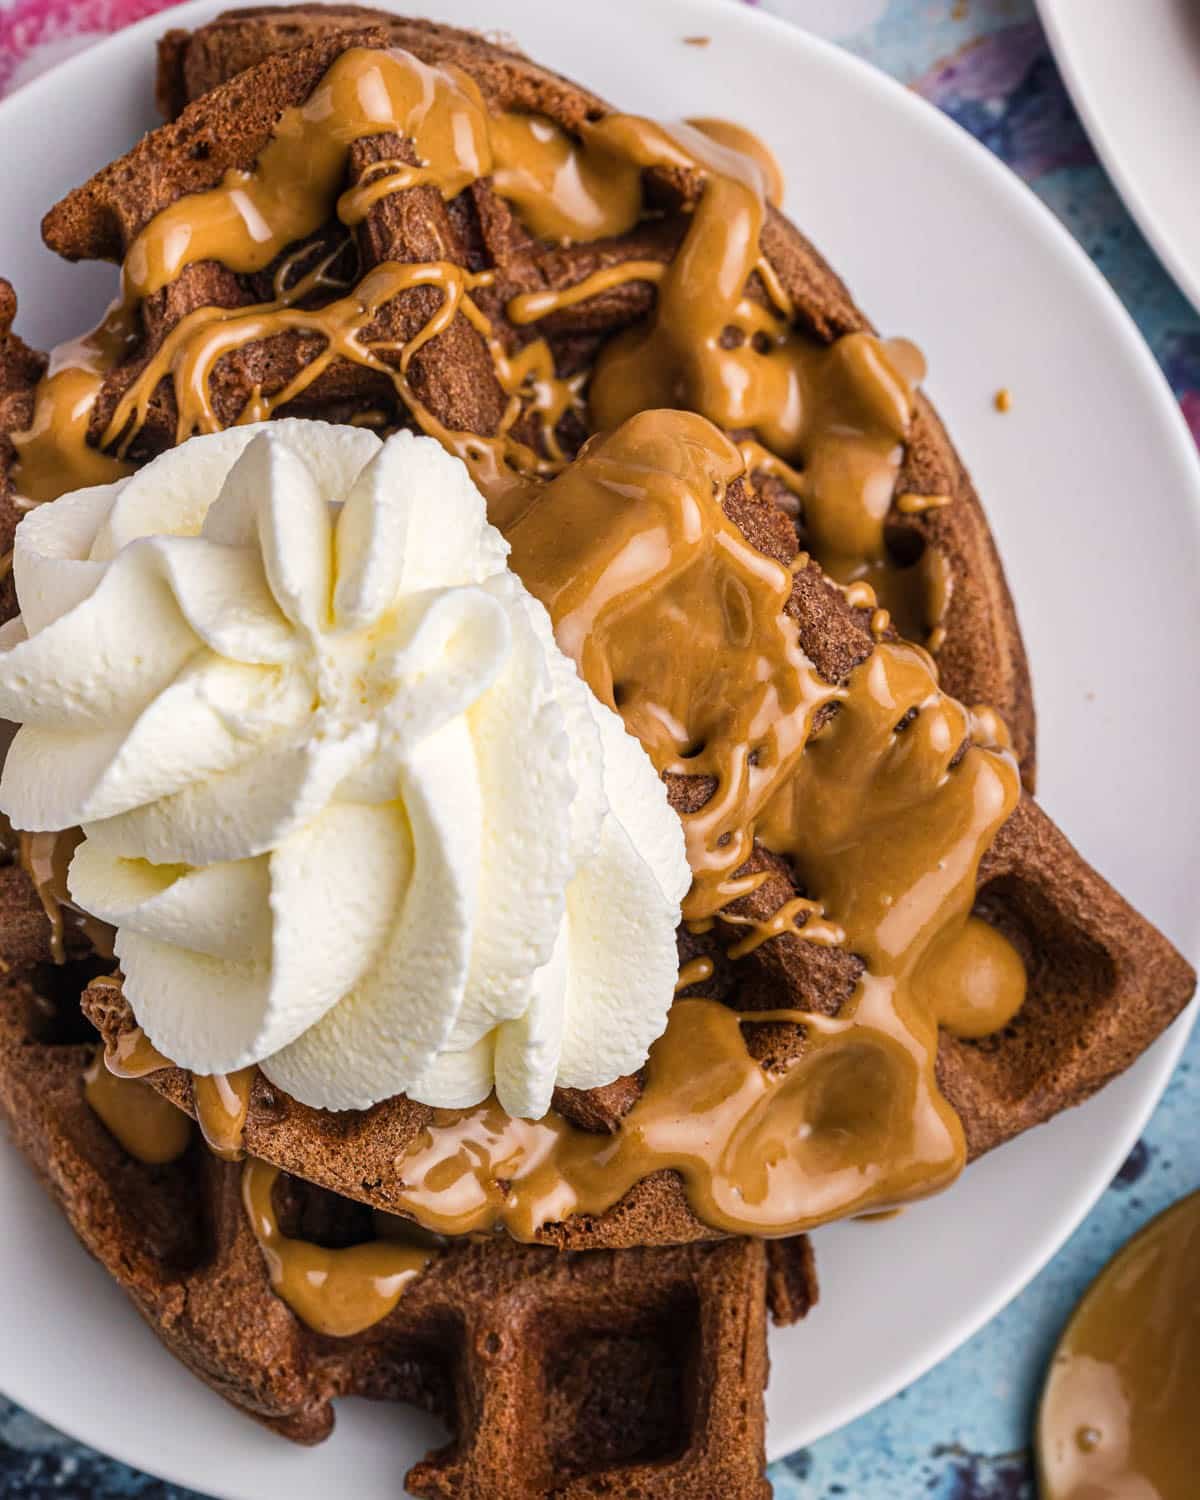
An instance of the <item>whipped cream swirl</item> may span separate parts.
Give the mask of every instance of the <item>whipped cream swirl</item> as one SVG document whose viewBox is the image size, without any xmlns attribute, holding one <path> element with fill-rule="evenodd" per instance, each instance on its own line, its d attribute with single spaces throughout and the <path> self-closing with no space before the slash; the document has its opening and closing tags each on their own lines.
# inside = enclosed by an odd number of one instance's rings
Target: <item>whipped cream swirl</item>
<svg viewBox="0 0 1200 1500">
<path fill-rule="evenodd" d="M 464 467 L 430 439 L 301 421 L 281 421 L 193 439 L 120 483 L 80 491 L 31 512 L 18 528 L 13 566 L 22 615 L 0 631 L 0 716 L 21 723 L 0 779 L 0 807 L 24 830 L 84 829 L 68 878 L 73 901 L 113 926 L 131 1008 L 155 1045 L 180 1065 L 207 1075 L 256 1063 L 286 1093 L 316 1108 L 363 1108 L 399 1092 L 435 1106 L 471 1106 L 493 1089 L 509 1113 L 536 1118 L 549 1107 L 553 1086 L 597 1087 L 637 1068 L 664 1027 L 676 975 L 675 927 L 689 879 L 680 827 L 648 758 L 557 649 L 545 611 L 506 566 L 507 551 Z"/>
</svg>

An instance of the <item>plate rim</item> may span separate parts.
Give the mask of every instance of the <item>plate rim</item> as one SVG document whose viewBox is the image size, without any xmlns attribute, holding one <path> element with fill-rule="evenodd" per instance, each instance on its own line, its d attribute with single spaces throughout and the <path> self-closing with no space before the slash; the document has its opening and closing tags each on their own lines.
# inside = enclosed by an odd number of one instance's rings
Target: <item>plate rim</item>
<svg viewBox="0 0 1200 1500">
<path fill-rule="evenodd" d="M 1079 55 L 1070 39 L 1069 5 L 1060 0 L 1035 0 L 1035 5 L 1057 67 L 1102 168 L 1107 173 L 1123 203 L 1165 271 L 1191 305 L 1200 313 L 1200 262 L 1193 268 L 1176 244 L 1171 229 L 1135 180 L 1122 149 L 1103 121 L 1103 110 L 1079 66 Z"/>
<path fill-rule="evenodd" d="M 1200 457 L 1168 382 L 1127 309 L 1073 235 L 1021 179 L 968 132 L 890 74 L 793 22 L 749 7 L 731 6 L 727 0 L 664 0 L 677 15 L 711 19 L 714 24 L 771 34 L 781 45 L 814 55 L 820 68 L 841 71 L 884 96 L 891 107 L 905 111 L 929 133 L 955 138 L 955 149 L 1026 217 L 1067 261 L 1074 276 L 1085 282 L 1145 388 L 1152 389 L 1179 466 L 1191 473 L 1187 509 L 1190 526 L 1200 535 Z M 943 1336 L 875 1382 L 865 1382 L 834 1420 L 815 1433 L 794 1428 L 786 1443 L 768 1427 L 768 1458 L 775 1459 L 839 1430 L 932 1369 L 999 1313 L 1043 1269 L 1090 1212 L 1159 1103 L 1200 1011 L 1199 996 L 1136 1064 L 1147 1076 L 1139 1091 L 1139 1102 L 1097 1162 L 1089 1185 L 989 1296 L 946 1329 Z M 188 0 L 183 4 L 165 8 L 95 42 L 21 86 L 0 102 L 0 138 L 8 117 L 21 108 L 35 108 L 70 86 L 71 78 L 117 52 L 130 53 L 169 26 L 184 26 L 221 10 L 220 0 Z M 64 1414 L 40 1402 L 11 1397 L 26 1410 L 102 1452 L 172 1483 L 194 1488 L 194 1479 L 156 1461 L 149 1469 L 129 1444 L 91 1430 L 98 1422 L 76 1422 L 74 1407 Z M 1200 956 L 1200 913 L 1178 943 L 1193 962 Z M 404 14 L 404 0 L 373 0 L 380 7 Z M 638 0 L 608 0 L 636 15 Z"/>
</svg>

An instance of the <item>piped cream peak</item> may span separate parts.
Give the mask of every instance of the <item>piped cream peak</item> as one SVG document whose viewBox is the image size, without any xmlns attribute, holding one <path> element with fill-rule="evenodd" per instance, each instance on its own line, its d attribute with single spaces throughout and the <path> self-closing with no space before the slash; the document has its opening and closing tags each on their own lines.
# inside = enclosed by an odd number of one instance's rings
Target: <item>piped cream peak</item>
<svg viewBox="0 0 1200 1500">
<path fill-rule="evenodd" d="M 680 833 L 651 762 L 556 646 L 546 612 L 506 567 L 507 551 L 464 467 L 431 440 L 402 433 L 384 443 L 365 429 L 286 420 L 194 440 L 116 484 L 74 494 L 29 514 L 18 531 L 13 568 L 23 613 L 0 637 L 0 715 L 20 723 L 0 781 L 0 802 L 18 828 L 85 830 L 67 877 L 74 902 L 117 928 L 116 949 L 137 1021 L 166 1056 L 199 1074 L 225 1074 L 257 1062 L 278 1087 L 316 1108 L 363 1108 L 401 1091 L 427 1104 L 467 1106 L 495 1091 L 513 1115 L 541 1116 L 556 1084 L 594 1088 L 637 1068 L 665 1024 L 676 975 L 675 927 L 689 876 Z"/>
</svg>

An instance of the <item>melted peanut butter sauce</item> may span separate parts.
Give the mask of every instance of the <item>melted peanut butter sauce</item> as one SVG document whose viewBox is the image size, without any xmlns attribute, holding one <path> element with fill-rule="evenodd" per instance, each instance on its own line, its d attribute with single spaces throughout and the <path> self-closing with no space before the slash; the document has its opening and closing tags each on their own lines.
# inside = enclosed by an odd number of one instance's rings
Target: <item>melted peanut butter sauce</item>
<svg viewBox="0 0 1200 1500">
<path fill-rule="evenodd" d="M 118 299 L 107 311 L 101 324 L 89 334 L 59 346 L 51 354 L 48 368 L 37 388 L 32 423 L 27 431 L 12 435 L 18 458 L 15 479 L 18 495 L 27 504 L 43 503 L 78 488 L 113 482 L 134 471 L 132 467 L 87 442 L 92 413 L 106 375 L 137 342 L 137 326 L 133 312 Z"/>
<path fill-rule="evenodd" d="M 791 308 L 774 306 L 759 241 L 765 213 L 762 169 L 755 160 L 688 125 L 671 131 L 626 117 L 609 117 L 601 126 L 622 137 L 629 155 L 644 167 L 683 168 L 699 176 L 703 184 L 682 245 L 660 281 L 656 308 L 647 321 L 609 342 L 599 357 L 588 396 L 595 426 L 609 430 L 634 413 L 660 407 L 681 407 L 700 412 L 724 429 L 751 429 L 759 441 L 788 464 L 801 464 L 799 495 L 813 552 L 821 559 L 883 557 L 883 523 L 891 503 L 924 361 L 912 345 L 857 333 L 824 347 L 790 327 Z M 767 301 L 753 300 L 746 289 L 755 270 L 766 283 Z"/>
<path fill-rule="evenodd" d="M 250 1157 L 242 1169 L 242 1196 L 247 1215 L 265 1260 L 273 1290 L 308 1327 L 332 1337 L 350 1337 L 384 1318 L 395 1308 L 409 1283 L 425 1269 L 435 1254 L 429 1247 L 405 1243 L 390 1233 L 368 1242 L 341 1249 L 329 1249 L 282 1234 L 272 1199 L 279 1169 Z"/>
<path fill-rule="evenodd" d="M 1142 1230 L 1114 1259 L 1089 1289 L 1068 1325 L 1051 1365 L 1038 1420 L 1039 1492 L 1044 1500 L 1193 1500 L 1200 1471 L 1200 1199 L 1200 1192 L 1181 1200 Z"/>
<path fill-rule="evenodd" d="M 706 956 L 700 956 L 683 964 L 680 968 L 675 988 L 676 995 L 695 985 L 703 983 L 712 977 L 715 966 L 713 960 Z"/>
<path fill-rule="evenodd" d="M 194 1107 L 197 1123 L 210 1150 L 224 1160 L 237 1161 L 244 1157 L 244 1130 L 256 1068 L 250 1067 L 228 1074 L 192 1075 Z M 108 1070 L 119 1079 L 140 1079 L 176 1065 L 156 1049 L 142 1030 L 135 1027 L 118 1035 L 106 1048 L 104 1058 Z"/>
<path fill-rule="evenodd" d="M 227 1161 L 240 1160 L 244 1155 L 244 1132 L 255 1068 L 249 1067 L 229 1074 L 193 1075 L 193 1086 L 197 1121 L 208 1147 L 218 1156 Z"/>
<path fill-rule="evenodd" d="M 856 333 L 823 347 L 791 327 L 793 309 L 758 241 L 766 206 L 783 188 L 777 164 L 767 148 L 741 127 L 707 118 L 668 129 L 637 117 L 614 115 L 582 124 L 574 137 L 541 116 L 489 113 L 474 81 L 454 68 L 432 68 L 403 51 L 351 50 L 338 57 L 306 103 L 285 111 L 252 169 L 228 171 L 215 188 L 181 198 L 149 221 L 130 247 L 122 270 L 122 294 L 97 331 L 56 351 L 38 391 L 32 428 L 16 437 L 18 490 L 30 502 L 121 476 L 160 382 L 171 382 L 178 412 L 175 441 L 222 426 L 213 400 L 214 370 L 224 355 L 289 330 L 321 340 L 321 351 L 283 391 L 251 394 L 235 422 L 262 421 L 296 400 L 337 359 L 384 373 L 416 424 L 467 463 L 501 525 L 527 502 L 529 480 L 555 472 L 566 463 L 555 430 L 567 410 L 588 414 L 593 428 L 611 428 L 633 412 L 658 406 L 687 405 L 727 428 L 748 430 L 803 509 L 815 556 L 831 569 L 886 565 L 882 534 L 923 365 L 913 346 Z M 633 279 L 658 286 L 656 311 L 603 350 L 585 399 L 582 377 L 560 378 L 549 345 L 536 338 L 512 354 L 471 295 L 493 278 L 443 262 L 380 265 L 340 297 L 312 306 L 338 253 L 296 275 L 277 276 L 273 298 L 252 308 L 197 308 L 179 324 L 125 392 L 95 447 L 87 439 L 104 374 L 137 342 L 141 304 L 194 264 L 211 259 L 242 275 L 261 271 L 337 217 L 349 232 L 385 195 L 425 183 L 448 199 L 486 176 L 535 234 L 562 243 L 623 235 L 644 213 L 642 174 L 648 166 L 687 171 L 701 184 L 682 246 L 670 264 L 636 261 L 598 271 L 571 288 L 517 296 L 507 312 L 524 325 Z M 509 406 L 496 434 L 453 432 L 422 404 L 407 377 L 410 358 L 460 313 L 484 336 Z M 369 334 L 382 308 L 400 293 L 421 284 L 439 289 L 441 309 L 403 346 Z M 351 143 L 384 132 L 409 140 L 417 162 L 385 160 L 343 192 Z M 539 433 L 539 451 L 512 436 L 519 418 L 532 414 Z"/>
<path fill-rule="evenodd" d="M 137 1026 L 119 1034 L 107 1046 L 105 1052 L 105 1064 L 115 1076 L 127 1079 L 143 1079 L 154 1073 L 173 1068 L 174 1064 L 155 1048 L 143 1031 Z M 121 988 L 120 981 L 114 977 L 110 982 L 115 988 Z"/>
<path fill-rule="evenodd" d="M 261 271 L 336 215 L 349 231 L 385 195 L 425 183 L 449 199 L 485 175 L 516 203 L 535 232 L 565 241 L 625 232 L 641 212 L 640 172 L 599 137 L 577 143 L 539 116 L 489 116 L 473 79 L 455 69 L 431 68 L 408 53 L 353 49 L 338 57 L 305 105 L 285 111 L 251 171 L 229 170 L 218 187 L 180 199 L 154 217 L 131 244 L 122 269 L 122 296 L 98 331 L 56 352 L 49 375 L 39 385 L 32 427 L 16 437 L 18 491 L 29 500 L 45 500 L 81 484 L 110 481 L 128 470 L 121 459 L 143 424 L 157 385 L 170 379 L 179 411 L 176 440 L 220 429 L 211 391 L 214 365 L 227 353 L 290 329 L 322 338 L 325 350 L 273 399 L 254 392 L 236 421 L 260 421 L 296 398 L 338 357 L 386 373 L 417 425 L 465 459 L 487 492 L 500 496 L 522 476 L 541 473 L 548 462 L 507 436 L 525 402 L 551 434 L 566 408 L 579 401 L 578 382 L 558 381 L 547 345 L 510 361 L 468 293 L 491 279 L 446 263 L 382 264 L 344 298 L 316 308 L 300 306 L 321 284 L 311 273 L 276 288 L 272 301 L 247 309 L 199 308 L 187 317 L 125 394 L 98 444 L 112 456 L 87 444 L 91 414 L 106 371 L 116 363 L 138 327 L 137 305 L 175 280 L 191 264 L 213 259 L 240 275 Z M 422 406 L 406 378 L 410 357 L 462 311 L 488 339 L 511 406 L 499 433 L 491 437 L 450 431 Z M 441 310 L 402 348 L 362 337 L 383 306 L 405 289 L 430 284 L 442 291 Z M 353 141 L 388 132 L 409 140 L 420 163 L 380 162 L 361 184 L 340 192 Z M 562 460 L 551 441 L 549 463 Z"/>
<path fill-rule="evenodd" d="M 983 796 L 1003 822 L 1016 796 L 1010 755 L 969 751 L 952 776 L 947 771 L 972 729 L 970 713 L 938 691 L 929 660 L 916 646 L 883 642 L 845 688 L 825 682 L 805 656 L 786 607 L 794 585 L 791 571 L 755 549 L 722 510 L 721 496 L 744 467 L 739 450 L 700 418 L 686 413 L 651 412 L 594 441 L 509 531 L 513 567 L 550 612 L 558 641 L 601 700 L 618 709 L 661 773 L 714 777 L 717 789 L 701 809 L 683 818 L 694 883 L 683 905 L 686 920 L 708 918 L 762 881 L 739 874 L 756 838 L 791 858 L 839 927 L 848 927 L 833 896 L 859 878 L 849 859 L 856 824 L 872 832 L 857 863 L 866 864 L 895 844 L 897 863 L 917 866 Z M 835 704 L 839 711 L 815 741 L 811 738 L 815 717 Z M 994 829 L 983 819 L 977 831 L 983 850 Z M 945 824 L 931 827 L 931 814 L 945 805 Z M 899 735 L 894 728 L 915 711 L 915 720 Z"/>
<path fill-rule="evenodd" d="M 945 494 L 922 494 L 911 492 L 903 492 L 896 497 L 896 508 L 903 515 L 919 515 L 929 511 L 943 508 L 952 503 L 952 497 Z"/>
<path fill-rule="evenodd" d="M 970 916 L 963 927 L 933 941 L 916 969 L 914 982 L 926 1007 L 938 1017 L 939 1024 L 959 1037 L 977 1039 L 994 1033 L 1010 1023 L 1025 1000 L 1026 972 L 1020 955 L 1002 934 L 978 917 Z"/>
<path fill-rule="evenodd" d="M 698 1219 L 733 1234 L 790 1235 L 835 1218 L 909 1200 L 948 1184 L 964 1164 L 962 1127 L 937 1088 L 935 1068 L 939 1024 L 976 1036 L 1006 1024 L 1024 997 L 1024 967 L 1005 938 L 972 916 L 979 859 L 1020 795 L 1017 769 L 993 714 L 974 714 L 939 692 L 930 659 L 918 646 L 886 641 L 839 686 L 824 683 L 800 648 L 796 625 L 787 613 L 793 573 L 752 548 L 721 508 L 724 489 L 742 473 L 742 455 L 710 424 L 688 413 L 652 412 L 595 441 L 510 529 L 513 566 L 550 613 L 559 643 L 600 698 L 620 712 L 662 773 L 709 777 L 712 796 L 682 819 L 693 881 L 683 912 L 694 931 L 717 919 L 739 932 L 727 905 L 763 880 L 740 872 L 756 840 L 789 859 L 807 890 L 733 944 L 734 958 L 786 931 L 857 954 L 867 968 L 837 1017 L 795 1010 L 741 1016 L 712 1000 L 679 998 L 646 1065 L 643 1092 L 613 1136 L 591 1135 L 552 1114 L 537 1122 L 510 1119 L 492 1100 L 471 1111 L 440 1111 L 420 1142 L 397 1163 L 396 1207 L 438 1233 L 461 1234 L 503 1226 L 519 1240 L 568 1215 L 602 1213 L 638 1182 L 661 1169 L 677 1171 Z M 783 1072 L 770 1075 L 749 1054 L 744 1028 L 768 1020 L 788 1020 L 803 1029 L 803 1051 Z M 699 959 L 679 976 L 683 989 L 710 976 Z M 815 713 L 831 704 L 838 710 L 814 736 Z"/>
<path fill-rule="evenodd" d="M 123 1148 L 140 1162 L 155 1165 L 167 1164 L 179 1158 L 190 1144 L 192 1129 L 190 1118 L 144 1081 L 116 1076 L 106 1065 L 100 1050 L 84 1074 L 84 1095 L 88 1104 Z"/>
<path fill-rule="evenodd" d="M 845 930 L 836 924 L 825 921 L 822 904 L 797 896 L 783 905 L 766 920 L 725 913 L 724 922 L 749 928 L 748 934 L 727 950 L 727 956 L 735 961 L 758 948 L 765 942 L 786 932 L 820 946 L 840 946 L 846 942 Z"/>
<path fill-rule="evenodd" d="M 631 260 L 597 270 L 566 289 L 549 289 L 516 295 L 508 302 L 506 313 L 510 321 L 520 326 L 537 321 L 551 313 L 577 305 L 597 295 L 633 281 L 661 282 L 666 273 L 667 265 L 658 261 Z"/>
<path fill-rule="evenodd" d="M 900 565 L 887 555 L 866 560 L 843 557 L 819 559 L 829 576 L 842 587 L 845 597 L 854 607 L 872 610 L 872 630 L 878 640 L 892 628 L 906 640 L 922 642 L 930 652 L 938 651 L 945 638 L 945 621 L 953 591 L 953 578 L 944 553 L 935 545 L 925 545 L 915 564 Z"/>
<path fill-rule="evenodd" d="M 743 471 L 739 450 L 701 418 L 685 413 L 644 413 L 610 435 L 596 440 L 509 532 L 514 570 L 550 612 L 559 643 L 603 702 L 618 709 L 661 773 L 711 775 L 722 767 L 725 783 L 700 812 L 683 819 L 694 884 L 684 904 L 685 919 L 703 920 L 762 880 L 735 876 L 751 850 L 753 821 L 774 780 L 783 778 L 805 748 L 815 713 L 839 691 L 822 682 L 800 650 L 795 623 L 783 613 L 793 585 L 789 570 L 757 551 L 723 513 L 718 496 Z M 684 660 L 694 669 L 692 679 L 677 669 Z"/>
<path fill-rule="evenodd" d="M 670 1008 L 667 1030 L 651 1049 L 643 1094 L 611 1137 L 580 1130 L 553 1113 L 538 1121 L 514 1120 L 492 1100 L 471 1111 L 440 1111 L 421 1139 L 396 1165 L 402 1185 L 390 1195 L 397 1208 L 438 1233 L 458 1235 L 504 1226 L 517 1240 L 530 1240 L 542 1226 L 578 1214 L 602 1214 L 645 1177 L 668 1168 L 681 1174 L 691 1208 L 705 1225 L 733 1234 L 790 1235 L 849 1213 L 924 1195 L 950 1183 L 963 1164 L 960 1122 L 932 1084 L 928 1037 L 917 1038 L 898 1016 L 886 983 L 866 983 L 851 1015 L 834 1019 L 799 1011 L 737 1013 L 716 1002 L 681 998 Z M 782 1074 L 770 1075 L 746 1051 L 743 1025 L 782 1019 L 804 1026 L 808 1042 L 803 1055 Z"/>
<path fill-rule="evenodd" d="M 156 215 L 131 244 L 122 272 L 125 303 L 148 297 L 174 281 L 188 265 L 212 259 L 241 274 L 264 270 L 289 246 L 308 238 L 323 226 L 338 198 L 351 145 L 358 139 L 395 132 L 411 142 L 421 167 L 400 166 L 398 188 L 428 182 L 449 199 L 493 168 L 488 116 L 475 83 L 458 70 L 430 67 L 411 54 L 353 49 L 336 59 L 305 104 L 285 111 L 251 171 L 230 169 L 217 187 L 179 199 Z M 365 208 L 342 220 L 352 224 L 365 215 Z"/>
</svg>

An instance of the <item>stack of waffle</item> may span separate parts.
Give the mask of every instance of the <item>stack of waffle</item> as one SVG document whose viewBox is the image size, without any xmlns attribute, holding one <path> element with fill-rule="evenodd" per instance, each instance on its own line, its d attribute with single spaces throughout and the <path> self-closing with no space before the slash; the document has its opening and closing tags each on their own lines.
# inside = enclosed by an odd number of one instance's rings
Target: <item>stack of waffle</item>
<svg viewBox="0 0 1200 1500">
<path fill-rule="evenodd" d="M 241 1132 L 271 1224 L 256 1223 L 242 1166 L 213 1156 L 197 1138 L 167 1163 L 139 1161 L 102 1124 L 83 1081 L 100 1043 L 117 1058 L 137 1039 L 136 1019 L 87 929 L 56 908 L 26 856 L 0 869 L 0 1110 L 78 1232 L 173 1352 L 228 1400 L 295 1441 L 318 1442 L 332 1429 L 331 1399 L 348 1394 L 412 1402 L 445 1418 L 455 1437 L 408 1476 L 413 1494 L 462 1498 L 766 1495 L 762 1469 L 766 1309 L 781 1323 L 803 1317 L 816 1293 L 807 1238 L 728 1238 L 698 1217 L 679 1172 L 658 1169 L 604 1210 L 537 1225 L 532 1242 L 435 1243 L 392 1311 L 353 1333 L 306 1326 L 272 1288 L 270 1234 L 331 1254 L 378 1242 L 380 1217 L 406 1210 L 405 1161 L 439 1122 L 431 1109 L 397 1096 L 364 1113 L 314 1111 L 254 1076 Z M 647 168 L 640 216 L 614 233 L 564 241 L 480 176 L 448 198 L 424 181 L 411 140 L 376 132 L 349 143 L 340 194 L 362 210 L 309 227 L 268 264 L 247 272 L 199 258 L 140 296 L 128 261 L 152 221 L 259 162 L 287 112 L 304 105 L 340 57 L 396 48 L 472 81 L 491 115 L 537 115 L 573 139 L 610 115 L 604 102 L 514 53 L 459 31 L 348 6 L 233 12 L 195 33 L 171 32 L 160 46 L 159 100 L 170 121 L 48 213 L 43 235 L 61 256 L 126 262 L 126 303 L 94 338 L 86 429 L 59 459 L 82 482 L 114 477 L 201 430 L 282 414 L 430 431 L 466 460 L 498 513 L 515 519 L 575 456 L 596 424 L 587 398 L 600 351 L 654 312 L 660 269 L 678 256 L 702 187 L 687 165 Z M 773 453 L 760 432 L 733 428 L 747 471 L 724 492 L 724 512 L 754 549 L 793 571 L 788 612 L 819 680 L 840 689 L 902 628 L 934 653 L 945 692 L 1003 716 L 1026 789 L 981 863 L 975 913 L 1012 942 L 1028 975 L 1025 1002 L 1004 1029 L 979 1039 L 941 1032 L 936 1079 L 960 1120 L 971 1159 L 1087 1097 L 1135 1059 L 1188 1000 L 1194 978 L 1179 954 L 1088 867 L 1033 801 L 1034 725 L 1030 681 L 1012 604 L 980 504 L 935 412 L 916 394 L 895 461 L 878 556 L 833 556 L 805 506 L 804 455 Z M 734 960 L 729 948 L 804 892 L 789 862 L 757 845 L 739 873 L 763 877 L 715 916 L 679 929 L 683 998 L 723 1002 L 743 1016 L 748 1052 L 767 1073 L 782 1075 L 804 1054 L 807 1016 L 838 1018 L 853 996 L 864 966 L 855 954 L 786 926 Z M 768 208 L 747 301 L 788 307 L 790 336 L 818 351 L 871 330 L 836 276 L 779 212 Z M 11 333 L 15 299 L 0 282 L 0 545 L 51 468 L 36 434 L 56 398 L 42 361 Z M 557 1090 L 553 1107 L 576 1130 L 616 1136 L 645 1089 L 639 1074 L 594 1091 Z M 173 1110 L 198 1113 L 192 1075 L 162 1066 L 140 1087 Z M 702 776 L 668 776 L 670 800 L 685 817 L 712 795 Z M 331 307 L 358 304 L 353 343 L 334 348 Z M 437 265 L 438 279 L 401 276 L 378 294 L 381 274 Z M 219 323 L 225 341 L 209 363 L 198 345 Z"/>
</svg>

